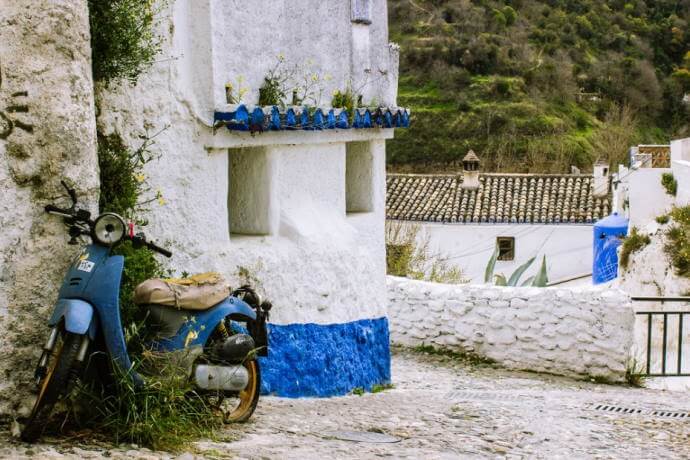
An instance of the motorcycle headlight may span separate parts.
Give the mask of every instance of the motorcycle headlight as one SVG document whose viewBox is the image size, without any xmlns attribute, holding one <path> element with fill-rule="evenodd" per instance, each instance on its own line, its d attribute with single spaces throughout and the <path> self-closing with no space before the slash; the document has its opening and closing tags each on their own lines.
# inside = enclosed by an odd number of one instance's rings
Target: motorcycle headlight
<svg viewBox="0 0 690 460">
<path fill-rule="evenodd" d="M 96 219 L 93 229 L 93 237 L 97 243 L 107 246 L 113 246 L 122 240 L 126 231 L 126 226 L 124 220 L 119 215 L 112 213 L 104 213 Z"/>
</svg>

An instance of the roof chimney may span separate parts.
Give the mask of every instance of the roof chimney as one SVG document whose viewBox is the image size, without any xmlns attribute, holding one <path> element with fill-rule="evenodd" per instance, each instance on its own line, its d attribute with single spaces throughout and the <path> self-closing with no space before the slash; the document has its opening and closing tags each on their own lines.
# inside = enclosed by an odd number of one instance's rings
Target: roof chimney
<svg viewBox="0 0 690 460">
<path fill-rule="evenodd" d="M 599 161 L 593 166 L 593 197 L 606 197 L 609 193 L 609 164 Z"/>
<path fill-rule="evenodd" d="M 480 161 L 474 151 L 470 150 L 462 160 L 463 166 L 463 179 L 461 187 L 465 189 L 469 189 L 471 190 L 478 189 L 480 185 L 479 180 L 479 173 Z"/>
</svg>

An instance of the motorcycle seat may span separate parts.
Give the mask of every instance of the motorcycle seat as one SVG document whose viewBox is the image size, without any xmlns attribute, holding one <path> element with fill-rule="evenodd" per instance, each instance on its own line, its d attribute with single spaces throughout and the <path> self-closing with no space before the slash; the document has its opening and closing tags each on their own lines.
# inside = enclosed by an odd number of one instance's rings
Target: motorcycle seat
<svg viewBox="0 0 690 460">
<path fill-rule="evenodd" d="M 230 288 L 228 284 L 220 274 L 213 272 L 209 272 L 191 276 L 186 278 L 172 279 L 149 279 L 138 285 L 134 292 L 134 302 L 139 305 L 156 305 L 165 306 L 181 310 L 193 310 L 202 311 L 208 309 L 222 301 L 230 295 Z"/>
</svg>

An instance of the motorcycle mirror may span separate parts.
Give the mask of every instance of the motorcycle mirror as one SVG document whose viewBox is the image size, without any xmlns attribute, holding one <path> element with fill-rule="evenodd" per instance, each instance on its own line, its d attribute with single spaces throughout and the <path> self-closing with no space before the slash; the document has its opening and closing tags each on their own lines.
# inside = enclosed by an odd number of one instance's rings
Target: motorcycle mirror
<svg viewBox="0 0 690 460">
<path fill-rule="evenodd" d="M 76 191 L 72 188 L 70 188 L 64 180 L 60 180 L 62 185 L 66 190 L 72 201 L 73 208 L 75 205 L 76 207 L 77 201 L 77 196 Z"/>
</svg>

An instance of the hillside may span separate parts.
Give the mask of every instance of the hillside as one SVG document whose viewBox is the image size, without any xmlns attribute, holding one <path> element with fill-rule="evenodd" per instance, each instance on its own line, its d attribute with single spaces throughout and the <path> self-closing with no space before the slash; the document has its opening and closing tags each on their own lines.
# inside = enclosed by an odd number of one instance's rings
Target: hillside
<svg viewBox="0 0 690 460">
<path fill-rule="evenodd" d="M 398 171 L 426 171 L 457 170 L 459 160 L 471 147 L 481 156 L 486 170 L 511 171 L 569 172 L 571 164 L 586 170 L 599 158 L 622 162 L 630 144 L 668 142 L 669 136 L 687 135 L 690 110 L 682 98 L 690 89 L 690 0 L 507 0 L 389 0 L 390 39 L 401 45 L 399 104 L 413 108 L 413 128 L 399 131 L 388 145 L 389 168 Z"/>
</svg>

